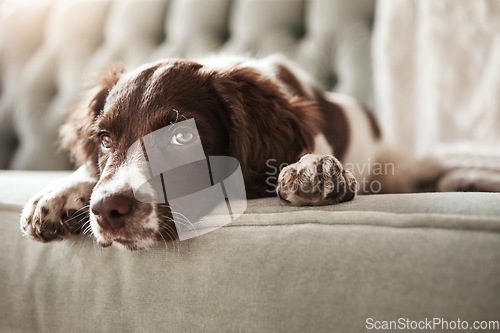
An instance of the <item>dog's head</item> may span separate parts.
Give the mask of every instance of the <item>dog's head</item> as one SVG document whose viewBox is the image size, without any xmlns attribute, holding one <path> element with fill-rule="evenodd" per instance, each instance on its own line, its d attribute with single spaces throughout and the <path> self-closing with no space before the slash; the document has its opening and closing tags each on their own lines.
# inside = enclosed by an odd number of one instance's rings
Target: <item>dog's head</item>
<svg viewBox="0 0 500 333">
<path fill-rule="evenodd" d="M 287 97 L 275 82 L 264 74 L 248 67 L 235 67 L 224 70 L 214 70 L 192 61 L 173 59 L 145 65 L 128 73 L 120 66 L 115 66 L 102 76 L 98 84 L 85 101 L 71 113 L 67 122 L 61 129 L 61 143 L 77 164 L 91 163 L 95 167 L 100 178 L 93 191 L 90 202 L 90 217 L 92 230 L 101 246 L 117 242 L 131 249 L 137 249 L 147 247 L 154 243 L 174 236 L 171 213 L 168 204 L 138 201 L 134 196 L 131 183 L 145 177 L 147 166 L 138 159 L 131 158 L 129 148 L 136 142 L 151 132 L 186 119 L 195 119 L 197 133 L 179 126 L 168 139 L 167 149 L 180 153 L 201 142 L 205 155 L 221 155 L 234 157 L 239 160 L 243 174 L 248 197 L 266 196 L 266 187 L 270 185 L 265 179 L 266 160 L 274 159 L 279 163 L 293 162 L 305 150 L 312 147 L 314 106 L 295 97 Z"/>
</svg>

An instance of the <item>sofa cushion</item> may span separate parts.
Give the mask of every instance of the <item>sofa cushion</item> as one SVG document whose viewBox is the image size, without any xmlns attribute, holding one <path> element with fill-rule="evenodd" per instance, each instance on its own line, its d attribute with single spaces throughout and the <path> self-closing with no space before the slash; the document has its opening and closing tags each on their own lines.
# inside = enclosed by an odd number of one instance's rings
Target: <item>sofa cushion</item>
<svg viewBox="0 0 500 333">
<path fill-rule="evenodd" d="M 19 230 L 19 215 L 25 199 L 51 181 L 66 173 L 2 171 L 0 179 L 0 331 L 75 332 L 102 331 L 175 331 L 358 332 L 366 330 L 367 320 L 422 320 L 436 317 L 448 320 L 497 320 L 500 307 L 500 194 L 484 193 L 451 193 L 360 196 L 351 202 L 325 207 L 291 207 L 274 198 L 249 201 L 247 212 L 234 223 L 202 236 L 181 242 L 161 244 L 151 250 L 135 252 L 99 247 L 89 236 L 77 236 L 62 242 L 42 244 L 24 238 Z"/>
</svg>

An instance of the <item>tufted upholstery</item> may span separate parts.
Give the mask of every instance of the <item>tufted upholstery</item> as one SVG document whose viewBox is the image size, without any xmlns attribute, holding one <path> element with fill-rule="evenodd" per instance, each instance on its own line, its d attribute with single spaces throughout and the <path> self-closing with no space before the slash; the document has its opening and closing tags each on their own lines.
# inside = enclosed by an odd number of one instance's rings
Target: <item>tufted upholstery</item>
<svg viewBox="0 0 500 333">
<path fill-rule="evenodd" d="M 31 169 L 61 169 L 71 167 L 66 156 L 56 152 L 55 145 L 57 130 L 63 119 L 63 111 L 76 102 L 95 73 L 101 70 L 111 61 L 121 61 L 131 68 L 147 61 L 165 57 L 200 57 L 215 52 L 246 54 L 259 57 L 273 53 L 281 53 L 295 61 L 310 73 L 325 88 L 348 92 L 372 105 L 370 50 L 370 39 L 374 1 L 326 0 L 141 0 L 90 0 L 68 1 L 61 0 L 13 6 L 11 2 L 0 3 L 2 7 L 0 22 L 0 168 Z"/>
</svg>

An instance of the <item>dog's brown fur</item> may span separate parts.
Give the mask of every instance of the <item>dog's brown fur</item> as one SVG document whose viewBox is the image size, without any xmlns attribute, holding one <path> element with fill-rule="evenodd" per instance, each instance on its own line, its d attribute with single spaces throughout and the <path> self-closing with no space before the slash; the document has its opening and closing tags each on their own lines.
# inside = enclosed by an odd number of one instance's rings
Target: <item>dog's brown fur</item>
<svg viewBox="0 0 500 333">
<path fill-rule="evenodd" d="M 100 77 L 97 86 L 81 104 L 71 112 L 67 121 L 60 131 L 61 147 L 69 152 L 74 162 L 79 165 L 92 162 L 100 172 L 108 157 L 99 151 L 99 131 L 104 128 L 115 137 L 120 149 L 124 150 L 141 137 L 176 120 L 180 114 L 184 117 L 194 117 L 201 133 L 203 146 L 207 155 L 225 155 L 237 158 L 241 165 L 248 196 L 252 198 L 266 196 L 268 185 L 265 180 L 266 161 L 275 158 L 278 164 L 295 162 L 306 152 L 312 151 L 314 147 L 314 135 L 319 132 L 322 117 L 318 103 L 304 94 L 295 94 L 290 99 L 276 83 L 252 68 L 244 67 L 225 72 L 207 70 L 197 63 L 179 60 L 170 60 L 173 66 L 160 83 L 148 88 L 152 73 L 161 65 L 151 67 L 126 85 L 130 92 L 125 96 L 116 97 L 108 95 L 126 71 L 116 64 Z M 119 165 L 124 160 L 117 159 Z"/>
</svg>

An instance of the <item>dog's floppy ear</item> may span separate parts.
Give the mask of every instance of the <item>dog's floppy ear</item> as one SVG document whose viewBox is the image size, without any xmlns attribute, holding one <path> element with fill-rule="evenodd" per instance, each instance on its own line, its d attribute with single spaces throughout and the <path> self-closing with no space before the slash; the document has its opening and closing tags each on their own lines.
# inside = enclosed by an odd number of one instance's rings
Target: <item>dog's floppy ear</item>
<svg viewBox="0 0 500 333">
<path fill-rule="evenodd" d="M 61 128 L 59 134 L 59 142 L 61 149 L 69 151 L 71 160 L 77 164 L 80 165 L 90 162 L 97 165 L 98 152 L 99 146 L 97 142 L 97 138 L 93 134 L 93 126 L 94 122 L 103 109 L 110 90 L 117 82 L 122 74 L 125 70 L 122 64 L 117 63 L 109 66 L 106 72 L 99 76 L 95 87 L 90 90 L 85 98 L 75 107 L 69 110 L 69 114 L 65 123 Z"/>
<path fill-rule="evenodd" d="M 247 186 L 250 197 L 253 191 L 248 189 L 248 184 L 265 183 L 266 161 L 271 160 L 276 163 L 294 163 L 304 152 L 312 150 L 314 146 L 314 136 L 319 126 L 319 114 L 316 104 L 298 97 L 287 97 L 275 82 L 251 68 L 242 67 L 228 71 L 213 74 L 213 84 L 222 103 L 226 107 L 230 139 L 229 153 L 239 160 Z M 254 189 L 262 195 L 263 188 Z"/>
</svg>

